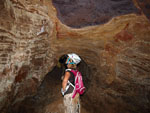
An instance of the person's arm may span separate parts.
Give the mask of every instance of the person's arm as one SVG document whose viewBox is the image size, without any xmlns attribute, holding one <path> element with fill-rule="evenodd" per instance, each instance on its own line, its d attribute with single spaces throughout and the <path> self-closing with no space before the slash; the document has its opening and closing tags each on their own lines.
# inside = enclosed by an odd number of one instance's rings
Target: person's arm
<svg viewBox="0 0 150 113">
<path fill-rule="evenodd" d="M 67 85 L 68 79 L 69 81 L 70 73 L 69 72 L 65 72 L 65 74 L 62 84 L 63 91 L 65 91 L 65 89 Z"/>
</svg>

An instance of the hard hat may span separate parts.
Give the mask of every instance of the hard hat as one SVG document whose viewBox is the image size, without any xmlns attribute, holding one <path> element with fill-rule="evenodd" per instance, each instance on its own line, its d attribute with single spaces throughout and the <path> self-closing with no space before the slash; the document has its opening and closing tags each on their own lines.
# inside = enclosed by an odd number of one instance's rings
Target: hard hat
<svg viewBox="0 0 150 113">
<path fill-rule="evenodd" d="M 69 58 L 73 60 L 74 63 L 76 64 L 80 63 L 81 59 L 77 54 L 73 53 L 69 54 L 68 53 Z"/>
</svg>

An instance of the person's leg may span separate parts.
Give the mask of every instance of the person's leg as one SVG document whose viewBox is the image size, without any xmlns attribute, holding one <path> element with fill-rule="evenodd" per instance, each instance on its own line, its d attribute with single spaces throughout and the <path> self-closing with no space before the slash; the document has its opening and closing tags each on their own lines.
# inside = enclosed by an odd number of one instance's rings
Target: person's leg
<svg viewBox="0 0 150 113">
<path fill-rule="evenodd" d="M 81 106 L 80 103 L 80 97 L 78 93 L 77 93 L 74 99 L 73 100 L 74 112 L 72 113 L 80 113 Z"/>
<path fill-rule="evenodd" d="M 73 98 L 72 97 L 73 93 L 69 94 L 68 94 L 64 96 L 64 103 L 65 109 L 65 113 L 80 113 L 81 106 L 80 105 L 80 101 L 79 94 L 75 94 L 77 95 Z"/>
<path fill-rule="evenodd" d="M 72 93 L 70 94 L 66 94 L 64 97 L 64 103 L 65 109 L 65 113 L 75 113 L 73 111 L 72 98 Z"/>
</svg>

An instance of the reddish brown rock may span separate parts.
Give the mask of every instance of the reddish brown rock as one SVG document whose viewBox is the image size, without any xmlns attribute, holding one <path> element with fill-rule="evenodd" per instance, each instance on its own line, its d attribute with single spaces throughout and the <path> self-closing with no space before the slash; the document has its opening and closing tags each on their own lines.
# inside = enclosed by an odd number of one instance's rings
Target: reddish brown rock
<svg viewBox="0 0 150 113">
<path fill-rule="evenodd" d="M 20 82 L 25 79 L 28 74 L 29 70 L 30 70 L 28 65 L 23 65 L 25 66 L 22 66 L 18 73 L 18 74 L 15 78 L 15 82 Z"/>
<path fill-rule="evenodd" d="M 52 20 L 49 18 L 48 7 L 43 4 L 42 0 L 41 2 L 36 0 L 32 1 L 28 1 L 22 0 L 18 1 L 14 0 L 1 0 L 0 3 L 0 82 L 0 86 L 1 84 L 0 91 L 0 110 L 5 106 L 6 108 L 10 103 L 14 103 L 18 101 L 23 100 L 25 96 L 34 94 L 38 86 L 42 80 L 45 74 L 51 69 L 53 58 L 53 50 L 49 47 L 52 45 L 51 42 L 52 37 L 53 25 Z"/>
</svg>

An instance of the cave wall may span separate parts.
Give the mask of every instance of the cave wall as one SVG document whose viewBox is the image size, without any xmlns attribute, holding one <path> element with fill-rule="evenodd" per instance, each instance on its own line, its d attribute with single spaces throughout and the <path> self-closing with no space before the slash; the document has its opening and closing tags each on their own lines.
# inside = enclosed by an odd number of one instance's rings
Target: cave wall
<svg viewBox="0 0 150 113">
<path fill-rule="evenodd" d="M 91 79 L 90 85 L 88 90 L 82 98 L 84 107 L 87 108 L 90 113 L 121 113 L 119 112 L 126 113 L 147 113 L 150 111 L 149 107 L 150 103 L 150 86 L 149 88 L 150 78 L 150 51 L 149 47 L 150 47 L 149 43 L 150 31 L 150 23 L 148 19 L 143 15 L 138 16 L 134 14 L 131 14 L 122 16 L 113 19 L 106 24 L 101 26 L 89 27 L 81 29 L 77 29 L 71 30 L 65 26 L 62 30 L 61 27 L 61 23 L 58 27 L 59 31 L 57 35 L 59 38 L 59 43 L 58 47 L 61 48 L 59 53 L 67 52 L 66 53 L 73 51 L 80 55 L 88 65 L 92 71 L 91 70 L 91 75 L 90 79 Z M 62 46 L 61 44 L 65 40 Z"/>
<path fill-rule="evenodd" d="M 79 54 L 91 70 L 90 80 L 91 80 L 87 91 L 82 98 L 84 107 L 91 113 L 116 113 L 120 112 L 125 113 L 141 113 L 143 112 L 148 113 L 150 104 L 150 56 L 150 22 L 143 13 L 139 14 L 136 12 L 132 12 L 118 16 L 113 17 L 105 24 L 93 26 L 88 26 L 83 28 L 77 29 L 69 27 L 62 23 L 57 17 L 57 13 L 59 13 L 53 6 L 51 0 L 18 0 L 20 1 L 12 0 L 1 0 L 0 5 L 0 54 L 0 109 L 5 108 L 10 104 L 14 104 L 22 100 L 27 96 L 35 94 L 37 89 L 47 72 L 53 69 L 60 57 L 65 54 L 72 52 Z M 136 7 L 138 5 L 137 1 L 133 0 Z M 82 25 L 79 20 L 78 25 Z"/>
<path fill-rule="evenodd" d="M 22 100 L 27 96 L 35 93 L 38 86 L 46 74 L 53 66 L 54 61 L 53 58 L 54 53 L 51 47 L 51 40 L 53 36 L 53 30 L 54 24 L 50 18 L 49 19 L 48 9 L 43 3 L 42 1 L 35 0 L 29 1 L 31 0 L 18 0 L 20 1 L 12 0 L 2 0 L 0 4 L 0 60 L 0 109 L 9 103 L 14 103 Z"/>
</svg>

